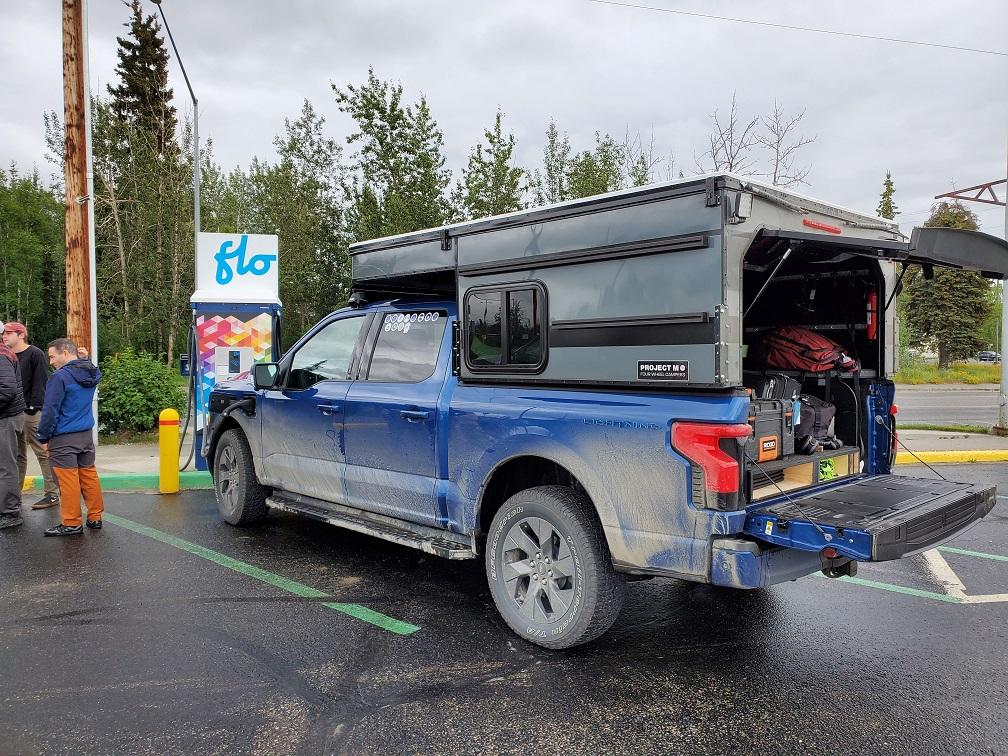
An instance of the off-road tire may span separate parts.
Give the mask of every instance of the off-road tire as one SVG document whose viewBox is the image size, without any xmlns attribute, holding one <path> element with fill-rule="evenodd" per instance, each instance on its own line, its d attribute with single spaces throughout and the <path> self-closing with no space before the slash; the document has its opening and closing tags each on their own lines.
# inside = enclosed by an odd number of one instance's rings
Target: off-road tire
<svg viewBox="0 0 1008 756">
<path fill-rule="evenodd" d="M 573 489 L 562 486 L 540 486 L 518 492 L 508 499 L 492 519 L 486 543 L 486 567 L 489 587 L 501 616 L 516 633 L 532 643 L 551 649 L 564 649 L 591 641 L 606 632 L 614 623 L 622 608 L 625 592 L 625 578 L 615 572 L 601 526 L 590 503 Z"/>
<path fill-rule="evenodd" d="M 266 500 L 270 492 L 268 488 L 260 484 L 256 476 L 251 451 L 244 435 L 240 430 L 233 428 L 224 432 L 217 444 L 214 459 L 214 488 L 218 511 L 222 519 L 232 525 L 239 526 L 251 525 L 264 519 L 267 513 Z"/>
</svg>

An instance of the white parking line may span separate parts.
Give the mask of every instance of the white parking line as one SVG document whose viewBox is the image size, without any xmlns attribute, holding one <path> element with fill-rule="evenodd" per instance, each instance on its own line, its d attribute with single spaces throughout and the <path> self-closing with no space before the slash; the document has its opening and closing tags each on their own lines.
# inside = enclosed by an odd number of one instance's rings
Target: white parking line
<svg viewBox="0 0 1008 756">
<path fill-rule="evenodd" d="M 935 548 L 921 553 L 925 564 L 934 579 L 944 590 L 946 594 L 964 601 L 968 599 L 965 586 L 948 564 L 942 555 Z"/>
</svg>

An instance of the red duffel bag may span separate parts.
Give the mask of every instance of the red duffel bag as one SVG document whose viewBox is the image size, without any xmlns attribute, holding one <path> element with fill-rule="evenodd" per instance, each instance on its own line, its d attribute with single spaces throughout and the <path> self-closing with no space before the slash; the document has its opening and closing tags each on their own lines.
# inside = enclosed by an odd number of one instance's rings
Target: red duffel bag
<svg viewBox="0 0 1008 756">
<path fill-rule="evenodd" d="M 773 368 L 811 372 L 822 372 L 834 369 L 850 372 L 858 372 L 860 368 L 858 361 L 846 354 L 842 346 L 828 338 L 811 330 L 795 326 L 784 326 L 766 335 L 764 346 L 768 366 Z"/>
</svg>

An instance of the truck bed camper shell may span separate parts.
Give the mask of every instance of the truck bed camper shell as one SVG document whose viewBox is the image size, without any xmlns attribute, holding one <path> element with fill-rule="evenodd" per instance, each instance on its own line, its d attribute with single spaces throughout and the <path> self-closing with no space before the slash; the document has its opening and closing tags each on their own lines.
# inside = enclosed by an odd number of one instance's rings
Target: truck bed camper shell
<svg viewBox="0 0 1008 756">
<path fill-rule="evenodd" d="M 939 265 L 973 270 L 998 279 L 1008 273 L 1008 244 L 984 233 L 919 227 L 907 239 L 893 223 L 729 174 L 717 174 L 623 191 L 352 245 L 353 290 L 365 298 L 428 295 L 456 298 L 461 320 L 458 372 L 463 381 L 695 389 L 736 389 L 745 386 L 743 372 L 763 333 L 785 324 L 842 335 L 860 359 L 863 376 L 884 375 L 893 355 L 887 308 L 908 264 Z M 865 296 L 876 305 L 874 329 Z"/>
</svg>

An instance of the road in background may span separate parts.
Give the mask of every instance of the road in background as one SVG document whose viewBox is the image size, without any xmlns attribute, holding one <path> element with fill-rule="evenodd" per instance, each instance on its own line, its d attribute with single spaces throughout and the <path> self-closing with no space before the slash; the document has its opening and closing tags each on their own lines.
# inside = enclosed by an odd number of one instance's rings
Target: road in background
<svg viewBox="0 0 1008 756">
<path fill-rule="evenodd" d="M 947 388 L 940 385 L 926 386 L 901 386 L 897 387 L 895 402 L 899 408 L 899 422 L 910 423 L 971 424 L 992 426 L 998 421 L 999 396 L 997 387 L 980 389 L 954 388 Z"/>
</svg>

